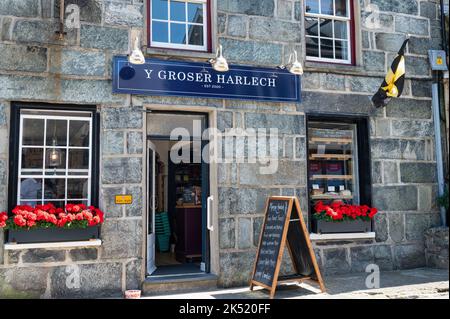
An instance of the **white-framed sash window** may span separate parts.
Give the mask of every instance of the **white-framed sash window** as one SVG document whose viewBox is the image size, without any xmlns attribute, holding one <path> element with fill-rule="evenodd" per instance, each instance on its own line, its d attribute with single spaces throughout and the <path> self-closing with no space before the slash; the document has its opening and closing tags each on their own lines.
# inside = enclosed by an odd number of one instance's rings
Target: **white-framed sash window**
<svg viewBox="0 0 450 319">
<path fill-rule="evenodd" d="M 199 51 L 207 51 L 208 47 L 208 32 L 209 20 L 208 0 L 149 0 L 150 11 L 149 27 L 150 33 L 150 47 L 192 50 Z"/>
<path fill-rule="evenodd" d="M 348 64 L 352 63 L 352 7 L 351 9 L 352 2 L 349 0 L 305 0 L 305 24 L 306 60 L 313 61 Z"/>
<path fill-rule="evenodd" d="M 34 110 L 23 110 L 20 115 L 18 169 L 17 194 L 17 205 L 34 205 L 51 203 L 58 207 L 63 207 L 69 203 L 81 203 L 91 205 L 92 153 L 92 128 L 93 124 L 92 113 L 86 112 L 46 111 L 38 112 Z"/>
</svg>

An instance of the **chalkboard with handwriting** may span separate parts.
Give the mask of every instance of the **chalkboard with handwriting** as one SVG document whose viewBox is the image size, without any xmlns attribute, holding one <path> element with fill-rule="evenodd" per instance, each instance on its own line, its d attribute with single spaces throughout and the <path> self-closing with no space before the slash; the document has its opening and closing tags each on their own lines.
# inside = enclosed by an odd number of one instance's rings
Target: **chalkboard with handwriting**
<svg viewBox="0 0 450 319">
<path fill-rule="evenodd" d="M 261 286 L 270 290 L 270 297 L 273 298 L 278 283 L 291 281 L 300 282 L 307 280 L 315 281 L 319 284 L 322 291 L 326 291 L 309 237 L 309 233 L 304 222 L 299 203 L 297 197 L 285 196 L 271 196 L 267 200 L 264 220 L 260 236 L 260 239 L 250 285 L 252 291 L 254 286 Z M 283 253 L 286 246 L 290 255 L 295 273 L 290 275 L 279 277 L 279 274 Z"/>
</svg>

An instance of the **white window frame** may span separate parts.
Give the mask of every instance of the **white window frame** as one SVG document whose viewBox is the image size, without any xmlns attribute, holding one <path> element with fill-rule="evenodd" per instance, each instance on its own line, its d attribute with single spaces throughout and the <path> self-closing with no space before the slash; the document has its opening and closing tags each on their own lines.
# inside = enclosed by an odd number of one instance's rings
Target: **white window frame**
<svg viewBox="0 0 450 319">
<path fill-rule="evenodd" d="M 64 201 L 65 206 L 68 201 L 73 202 L 87 202 L 87 205 L 91 205 L 92 196 L 91 192 L 92 174 L 92 164 L 93 122 L 92 114 L 89 112 L 75 111 L 77 112 L 65 111 L 49 111 L 52 113 L 62 115 L 43 115 L 20 113 L 19 143 L 18 169 L 17 192 L 17 205 L 20 205 L 21 201 L 34 202 L 40 204 L 55 202 L 60 202 Z M 60 171 L 65 171 L 65 175 L 46 175 L 46 150 L 54 147 L 46 145 L 47 124 L 48 120 L 63 120 L 67 121 L 67 141 L 66 146 L 55 147 L 66 150 L 65 169 L 59 169 Z M 23 145 L 23 125 L 24 119 L 44 119 L 44 138 L 42 145 Z M 69 146 L 69 137 L 70 121 L 84 121 L 89 122 L 89 146 Z M 42 169 L 27 169 L 23 173 L 22 164 L 22 151 L 27 148 L 36 149 L 43 149 L 43 165 Z M 41 199 L 21 199 L 21 179 L 30 178 L 41 179 Z M 45 199 L 45 189 L 44 187 L 45 179 L 65 179 L 65 195 L 64 199 Z M 89 151 L 89 160 L 88 169 L 69 169 L 69 150 L 80 149 Z M 88 186 L 87 193 L 87 198 L 68 198 L 68 179 L 87 179 Z M 81 175 L 73 175 L 68 173 L 70 172 L 76 173 L 79 172 L 87 172 L 87 174 Z M 75 113 L 80 116 L 65 116 L 64 113 Z M 28 172 L 38 172 L 42 170 L 42 174 L 25 174 Z M 30 112 L 36 113 L 35 109 Z"/>
<path fill-rule="evenodd" d="M 347 17 L 337 16 L 336 11 L 335 0 L 333 0 L 333 15 L 312 13 L 306 13 L 306 1 L 304 1 L 304 25 L 306 22 L 306 18 L 314 18 L 318 19 L 318 23 L 317 30 L 318 36 L 308 36 L 305 31 L 305 38 L 313 38 L 319 40 L 319 57 L 310 56 L 306 55 L 306 60 L 309 61 L 323 62 L 345 64 L 352 64 L 352 58 L 353 46 L 352 39 L 351 20 L 352 22 L 351 12 L 352 8 L 351 7 L 353 4 L 351 0 L 346 0 L 347 10 Z M 321 55 L 321 47 L 320 40 L 322 39 L 331 40 L 333 44 L 333 56 L 337 55 L 336 54 L 335 49 L 335 40 L 340 40 L 348 42 L 347 51 L 347 55 L 348 59 L 324 58 L 320 57 Z M 325 37 L 320 36 L 320 19 L 324 19 L 340 21 L 346 22 L 347 26 L 347 39 L 335 38 L 334 23 L 332 23 L 333 38 Z M 321 10 L 321 0 L 317 0 L 319 8 L 319 13 Z M 305 51 L 306 49 L 306 40 L 305 42 Z"/>
<path fill-rule="evenodd" d="M 168 20 L 157 19 L 153 19 L 152 0 L 150 0 L 149 3 L 151 15 L 149 20 L 150 40 L 150 47 L 158 48 L 179 49 L 197 51 L 208 51 L 208 37 L 209 15 L 207 3 L 207 0 L 168 0 Z M 171 20 L 170 3 L 171 1 L 190 3 L 203 4 L 203 23 L 196 23 L 185 21 L 186 22 L 174 21 Z M 203 46 L 186 44 L 182 44 L 170 43 L 171 37 L 171 23 L 180 24 L 185 25 L 186 29 L 186 41 L 189 41 L 188 37 L 189 33 L 189 25 L 195 25 L 203 27 Z M 168 38 L 169 42 L 161 42 L 153 41 L 153 21 L 159 22 L 168 23 Z M 185 14 L 186 12 L 186 20 L 188 16 L 188 5 L 186 5 Z"/>
</svg>

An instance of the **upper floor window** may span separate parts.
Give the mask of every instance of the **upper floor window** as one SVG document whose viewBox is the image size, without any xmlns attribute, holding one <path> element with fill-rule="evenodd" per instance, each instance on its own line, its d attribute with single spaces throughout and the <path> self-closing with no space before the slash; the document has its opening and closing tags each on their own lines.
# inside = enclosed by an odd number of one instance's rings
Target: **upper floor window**
<svg viewBox="0 0 450 319">
<path fill-rule="evenodd" d="M 208 51 L 209 47 L 210 21 L 211 17 L 210 0 L 149 0 L 149 15 L 150 19 L 149 24 L 149 38 L 151 47 L 164 48 L 180 49 L 200 51 Z"/>
<path fill-rule="evenodd" d="M 306 47 L 306 59 L 312 61 L 319 61 L 337 63 L 352 63 L 353 37 L 353 14 L 352 5 L 350 0 L 305 0 L 305 25 Z"/>
</svg>

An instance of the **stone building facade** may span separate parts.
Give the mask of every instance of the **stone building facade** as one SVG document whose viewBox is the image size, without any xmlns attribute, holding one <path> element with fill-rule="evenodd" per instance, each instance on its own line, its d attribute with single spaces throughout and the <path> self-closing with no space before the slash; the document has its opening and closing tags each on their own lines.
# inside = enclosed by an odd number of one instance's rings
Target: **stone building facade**
<svg viewBox="0 0 450 319">
<path fill-rule="evenodd" d="M 216 227 L 211 242 L 213 252 L 211 271 L 218 276 L 218 285 L 227 287 L 247 284 L 253 266 L 266 195 L 295 195 L 299 197 L 305 218 L 309 219 L 306 152 L 306 114 L 311 113 L 367 116 L 370 120 L 370 157 L 372 171 L 372 204 L 380 210 L 374 222 L 375 239 L 315 240 L 314 246 L 321 269 L 326 275 L 350 272 L 363 272 L 367 264 L 376 263 L 384 270 L 425 267 L 424 230 L 440 224 L 436 198 L 436 169 L 431 102 L 431 74 L 427 57 L 427 49 L 440 49 L 439 0 L 390 1 L 386 0 L 354 1 L 355 19 L 355 65 L 340 65 L 303 61 L 302 103 L 281 103 L 178 97 L 138 96 L 112 94 L 112 56 L 129 54 L 133 36 L 137 31 L 146 32 L 147 0 L 99 0 L 81 1 L 81 28 L 68 29 L 63 43 L 55 38 L 59 13 L 57 0 L 3 0 L 0 4 L 0 212 L 8 208 L 8 178 L 11 111 L 14 102 L 26 102 L 96 106 L 100 117 L 100 179 L 99 204 L 107 216 L 101 231 L 101 247 L 48 248 L 4 250 L 4 235 L 0 236 L 0 297 L 96 297 L 118 295 L 124 290 L 139 288 L 145 278 L 146 178 L 144 174 L 146 151 L 146 118 L 142 108 L 170 110 L 194 110 L 208 113 L 218 129 L 277 127 L 282 134 L 279 141 L 279 171 L 273 175 L 261 175 L 251 164 L 219 164 L 211 174 L 216 177 L 210 192 L 218 198 L 214 215 Z M 287 62 L 290 53 L 295 47 L 304 61 L 305 41 L 303 1 L 285 0 L 212 0 L 212 42 L 222 44 L 226 58 L 233 64 L 273 67 Z M 388 67 L 406 36 L 411 37 L 406 52 L 407 74 L 404 95 L 399 99 L 395 99 L 384 109 L 374 110 L 368 100 L 378 88 Z M 150 55 L 205 62 L 212 54 L 185 55 L 169 51 L 148 49 Z M 375 28 L 368 26 L 369 4 L 378 5 L 380 24 Z M 114 194 L 129 193 L 136 199 L 131 206 L 114 205 Z M 76 267 L 81 277 L 81 285 L 70 288 L 66 285 L 72 272 L 70 267 Z"/>
</svg>

